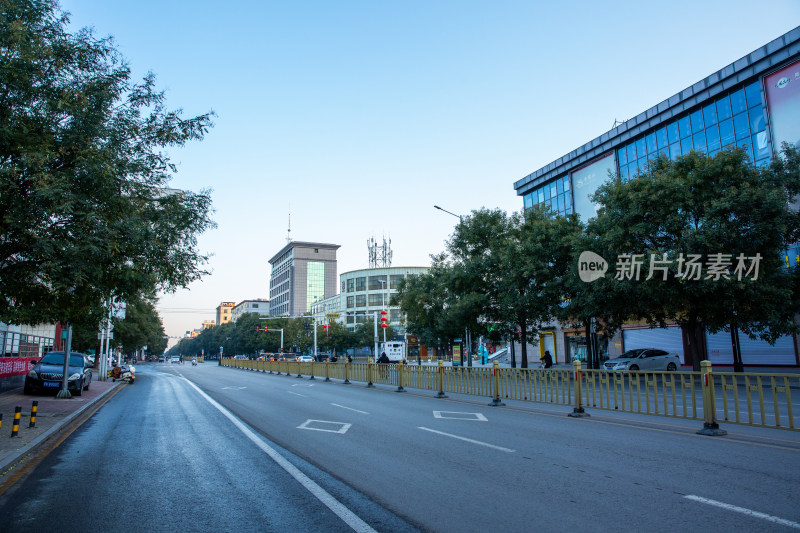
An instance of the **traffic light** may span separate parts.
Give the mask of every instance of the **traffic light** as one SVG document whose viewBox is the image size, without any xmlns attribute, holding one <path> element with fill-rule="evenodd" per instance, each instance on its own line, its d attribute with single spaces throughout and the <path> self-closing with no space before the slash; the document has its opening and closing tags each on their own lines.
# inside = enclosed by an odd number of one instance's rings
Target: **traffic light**
<svg viewBox="0 0 800 533">
<path fill-rule="evenodd" d="M 262 328 L 261 328 L 258 326 L 256 326 L 256 332 L 263 331 L 263 332 L 267 332 L 269 327 L 265 326 Z"/>
<path fill-rule="evenodd" d="M 381 320 L 380 318 L 382 328 L 388 328 L 388 319 L 387 314 L 389 313 L 385 310 L 380 311 L 381 316 Z"/>
</svg>

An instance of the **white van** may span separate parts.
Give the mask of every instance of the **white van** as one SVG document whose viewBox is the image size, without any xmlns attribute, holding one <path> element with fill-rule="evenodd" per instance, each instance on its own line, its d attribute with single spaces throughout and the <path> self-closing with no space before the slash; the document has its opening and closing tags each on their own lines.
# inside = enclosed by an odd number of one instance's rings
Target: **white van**
<svg viewBox="0 0 800 533">
<path fill-rule="evenodd" d="M 403 341 L 389 341 L 380 345 L 381 353 L 385 353 L 391 363 L 396 363 L 400 361 L 406 362 L 406 343 Z"/>
</svg>

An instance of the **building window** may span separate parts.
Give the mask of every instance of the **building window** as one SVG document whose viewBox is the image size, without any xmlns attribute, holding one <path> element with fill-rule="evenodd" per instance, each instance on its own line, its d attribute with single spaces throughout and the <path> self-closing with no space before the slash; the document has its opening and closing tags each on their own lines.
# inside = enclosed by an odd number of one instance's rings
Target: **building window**
<svg viewBox="0 0 800 533">
<path fill-rule="evenodd" d="M 365 291 L 366 289 L 366 277 L 360 277 L 356 278 L 356 291 Z"/>
<path fill-rule="evenodd" d="M 383 301 L 384 293 L 371 293 L 368 300 L 371 307 L 383 306 Z"/>
<path fill-rule="evenodd" d="M 355 288 L 355 280 L 351 278 L 346 281 L 347 292 L 354 292 Z"/>
<path fill-rule="evenodd" d="M 359 294 L 361 295 L 356 295 L 355 299 L 355 306 L 358 307 L 365 307 L 366 305 L 366 294 Z"/>
<path fill-rule="evenodd" d="M 369 290 L 379 290 L 383 289 L 386 285 L 387 280 L 386 279 L 386 275 L 380 275 L 378 276 L 369 276 L 369 284 L 368 286 Z"/>
<path fill-rule="evenodd" d="M 354 296 L 347 296 L 346 299 L 346 307 L 349 308 L 353 308 L 355 299 Z"/>
</svg>

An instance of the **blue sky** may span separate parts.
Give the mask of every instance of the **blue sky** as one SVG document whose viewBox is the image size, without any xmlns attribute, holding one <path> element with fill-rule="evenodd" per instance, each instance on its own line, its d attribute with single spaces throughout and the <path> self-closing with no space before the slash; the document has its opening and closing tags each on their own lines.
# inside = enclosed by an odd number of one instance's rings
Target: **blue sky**
<svg viewBox="0 0 800 533">
<path fill-rule="evenodd" d="M 159 306 L 168 336 L 179 336 L 213 318 L 219 302 L 268 297 L 269 259 L 285 245 L 290 211 L 292 239 L 340 244 L 338 273 L 367 267 L 367 239 L 391 238 L 395 266 L 427 266 L 431 255 L 442 251 L 457 219 L 432 208 L 436 204 L 461 215 L 482 207 L 518 211 L 523 204 L 512 183 L 610 129 L 615 121 L 630 118 L 799 25 L 800 0 L 750 1 L 599 2 L 469 1 L 262 1 L 220 2 L 169 0 L 62 0 L 75 28 L 91 26 L 99 36 L 113 35 L 137 79 L 152 70 L 170 105 L 192 115 L 212 110 L 218 115 L 207 139 L 171 153 L 179 168 L 171 186 L 190 190 L 212 189 L 218 228 L 200 237 L 201 250 L 212 253 L 213 274 L 172 295 L 162 296 Z"/>
</svg>

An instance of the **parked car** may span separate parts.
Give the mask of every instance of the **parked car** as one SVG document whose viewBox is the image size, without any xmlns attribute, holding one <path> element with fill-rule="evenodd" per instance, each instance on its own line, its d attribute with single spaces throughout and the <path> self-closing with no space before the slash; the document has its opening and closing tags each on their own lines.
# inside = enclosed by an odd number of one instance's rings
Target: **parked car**
<svg viewBox="0 0 800 533">
<path fill-rule="evenodd" d="M 65 351 L 54 351 L 49 353 L 36 362 L 26 376 L 24 383 L 24 394 L 30 394 L 47 390 L 57 391 L 62 387 L 65 356 Z M 84 353 L 70 352 L 68 371 L 68 390 L 76 396 L 81 396 L 83 389 L 88 391 L 92 378 L 92 366 Z"/>
<path fill-rule="evenodd" d="M 612 371 L 632 370 L 663 371 L 675 371 L 681 366 L 681 362 L 680 358 L 677 354 L 654 348 L 638 348 L 626 352 L 618 358 L 608 360 L 604 364 L 604 369 Z"/>
<path fill-rule="evenodd" d="M 297 361 L 305 363 L 314 362 L 314 358 L 312 356 L 308 355 L 302 355 L 297 357 Z"/>
</svg>

